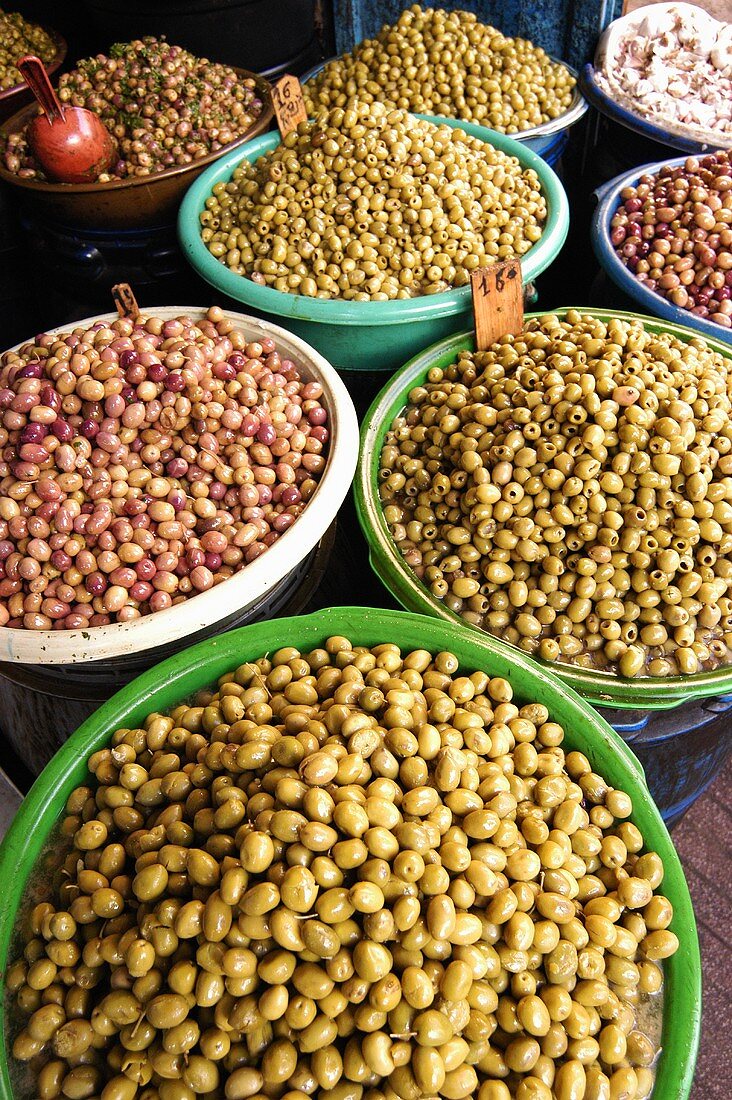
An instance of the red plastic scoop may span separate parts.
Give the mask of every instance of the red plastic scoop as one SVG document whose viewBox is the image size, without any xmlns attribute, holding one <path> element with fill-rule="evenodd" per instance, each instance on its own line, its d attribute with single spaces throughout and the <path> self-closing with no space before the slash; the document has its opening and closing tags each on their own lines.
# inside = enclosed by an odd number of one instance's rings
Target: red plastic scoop
<svg viewBox="0 0 732 1100">
<path fill-rule="evenodd" d="M 47 176 L 54 181 L 74 184 L 95 182 L 100 174 L 110 169 L 117 157 L 116 143 L 100 119 L 92 111 L 61 104 L 54 90 L 41 60 L 34 56 L 26 56 L 15 64 L 44 112 L 32 121 L 27 128 L 27 136 L 34 154 Z"/>
</svg>

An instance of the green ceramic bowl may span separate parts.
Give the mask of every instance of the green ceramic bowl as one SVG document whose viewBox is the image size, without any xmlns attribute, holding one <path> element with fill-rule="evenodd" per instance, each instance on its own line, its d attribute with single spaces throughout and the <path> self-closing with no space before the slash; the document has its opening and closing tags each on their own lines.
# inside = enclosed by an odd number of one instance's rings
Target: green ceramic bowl
<svg viewBox="0 0 732 1100">
<path fill-rule="evenodd" d="M 586 702 L 562 685 L 553 674 L 520 653 L 511 652 L 494 640 L 461 627 L 405 612 L 346 607 L 325 610 L 309 616 L 271 621 L 249 626 L 198 644 L 148 671 L 118 693 L 77 730 L 42 773 L 24 801 L 0 849 L 0 874 L 5 900 L 0 910 L 0 969 L 4 972 L 17 950 L 17 937 L 27 909 L 26 895 L 34 882 L 36 865 L 70 792 L 87 779 L 86 761 L 92 753 L 106 745 L 116 728 L 137 726 L 150 711 L 170 709 L 242 663 L 272 651 L 286 643 L 307 652 L 334 634 L 345 635 L 355 644 L 372 645 L 394 640 L 403 649 L 452 650 L 466 670 L 479 670 L 509 679 L 520 702 L 541 701 L 566 731 L 566 746 L 586 753 L 594 769 L 633 797 L 633 820 L 643 834 L 648 848 L 660 854 L 666 868 L 663 889 L 675 908 L 672 928 L 680 938 L 680 951 L 666 962 L 662 1048 L 653 1100 L 688 1100 L 699 1042 L 701 1010 L 701 965 L 694 913 L 682 866 L 660 815 L 649 794 L 640 763 L 615 732 Z M 17 1011 L 5 1003 L 0 1041 L 0 1100 L 25 1100 L 19 1089 L 13 1090 L 8 1062 L 8 1017 L 17 1028 Z"/>
<path fill-rule="evenodd" d="M 465 622 L 431 594 L 405 562 L 392 538 L 381 507 L 378 488 L 379 459 L 386 435 L 394 419 L 407 406 L 409 390 L 423 383 L 431 367 L 442 367 L 454 362 L 457 352 L 474 348 L 474 333 L 462 332 L 433 345 L 411 360 L 390 379 L 374 400 L 362 422 L 361 447 L 354 488 L 357 511 L 362 530 L 369 544 L 371 567 L 399 603 L 408 610 L 436 616 L 451 623 Z M 611 673 L 584 669 L 564 663 L 553 663 L 551 667 L 561 680 L 597 706 L 626 709 L 665 710 L 698 699 L 715 697 L 732 693 L 732 665 L 691 676 L 623 679 Z M 551 311 L 562 315 L 572 308 L 604 320 L 612 318 L 640 319 L 651 332 L 669 332 L 685 342 L 700 338 L 697 332 L 659 319 L 641 315 L 571 306 Z M 722 355 L 732 359 L 732 349 L 728 343 L 707 338 L 707 343 Z M 521 651 L 505 642 L 500 643 L 516 655 Z M 470 628 L 479 635 L 485 636 L 478 628 Z M 531 312 L 527 317 L 542 316 Z"/>
<path fill-rule="evenodd" d="M 200 215 L 215 184 L 229 180 L 241 160 L 254 161 L 278 145 L 280 135 L 267 133 L 219 160 L 198 177 L 187 193 L 179 211 L 178 231 L 181 248 L 196 271 L 219 291 L 265 315 L 270 316 L 316 347 L 334 366 L 346 370 L 393 371 L 427 345 L 470 323 L 471 311 L 470 287 L 463 287 L 435 295 L 384 302 L 355 302 L 312 298 L 284 293 L 258 284 L 232 271 L 212 255 L 201 239 Z M 529 284 L 553 262 L 565 242 L 569 225 L 568 201 L 560 180 L 544 160 L 514 139 L 473 124 L 428 116 L 419 116 L 436 123 L 462 129 L 514 157 L 538 174 L 548 207 L 548 218 L 541 239 L 521 258 L 524 283 Z"/>
</svg>

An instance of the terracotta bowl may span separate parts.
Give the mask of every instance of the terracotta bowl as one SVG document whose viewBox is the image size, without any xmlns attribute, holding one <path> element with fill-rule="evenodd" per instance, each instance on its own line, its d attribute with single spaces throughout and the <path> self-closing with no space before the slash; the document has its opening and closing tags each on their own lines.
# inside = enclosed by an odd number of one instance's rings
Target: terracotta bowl
<svg viewBox="0 0 732 1100">
<path fill-rule="evenodd" d="M 266 131 L 272 122 L 271 84 L 261 76 L 244 69 L 233 68 L 240 77 L 254 79 L 257 93 L 264 105 L 261 115 L 241 137 L 191 164 L 168 169 L 148 177 L 131 178 L 91 184 L 65 184 L 22 178 L 10 172 L 0 162 L 0 178 L 12 187 L 32 214 L 73 228 L 114 229 L 128 229 L 173 223 L 181 200 L 190 185 L 205 168 L 221 157 Z M 37 113 L 37 106 L 33 103 L 18 111 L 0 127 L 0 138 L 23 130 Z"/>
</svg>

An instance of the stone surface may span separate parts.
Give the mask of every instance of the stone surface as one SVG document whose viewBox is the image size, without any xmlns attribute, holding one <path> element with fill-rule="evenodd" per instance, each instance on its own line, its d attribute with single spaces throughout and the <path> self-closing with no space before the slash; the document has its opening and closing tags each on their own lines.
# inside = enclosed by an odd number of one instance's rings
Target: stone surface
<svg viewBox="0 0 732 1100">
<path fill-rule="evenodd" d="M 729 1071 L 732 1061 L 732 973 L 727 960 L 732 919 L 732 907 L 728 885 L 732 867 L 732 758 L 718 779 L 695 804 L 674 830 L 672 836 L 683 862 L 694 905 L 700 936 L 703 970 L 703 1010 L 701 1043 L 691 1100 L 730 1100 Z"/>
</svg>

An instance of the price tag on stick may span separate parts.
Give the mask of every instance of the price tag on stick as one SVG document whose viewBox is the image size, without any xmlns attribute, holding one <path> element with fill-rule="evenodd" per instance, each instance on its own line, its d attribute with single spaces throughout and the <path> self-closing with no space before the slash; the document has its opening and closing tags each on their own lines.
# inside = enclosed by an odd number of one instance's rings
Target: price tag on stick
<svg viewBox="0 0 732 1100">
<path fill-rule="evenodd" d="M 518 335 L 523 328 L 524 299 L 520 259 L 514 258 L 475 270 L 471 274 L 472 299 L 476 334 L 476 348 L 483 351 L 503 336 L 509 334 Z"/>
<path fill-rule="evenodd" d="M 297 77 L 290 75 L 285 75 L 272 88 L 272 102 L 281 136 L 285 136 L 308 118 L 301 85 Z"/>
<path fill-rule="evenodd" d="M 129 317 L 134 318 L 138 316 L 140 311 L 130 284 L 123 283 L 112 286 L 112 295 L 120 318 Z"/>
</svg>

